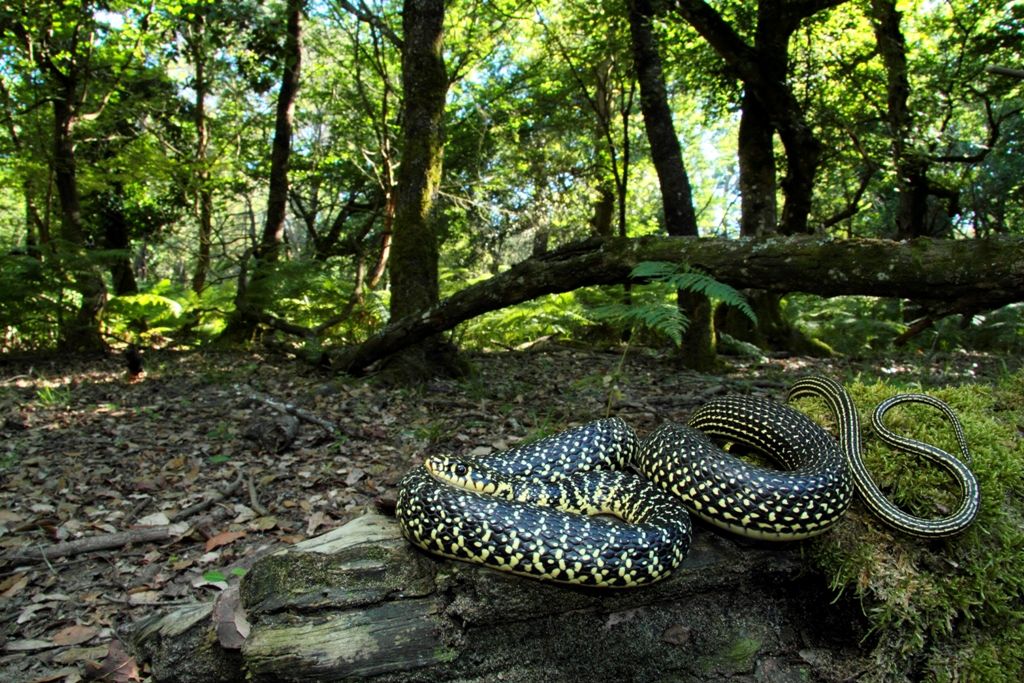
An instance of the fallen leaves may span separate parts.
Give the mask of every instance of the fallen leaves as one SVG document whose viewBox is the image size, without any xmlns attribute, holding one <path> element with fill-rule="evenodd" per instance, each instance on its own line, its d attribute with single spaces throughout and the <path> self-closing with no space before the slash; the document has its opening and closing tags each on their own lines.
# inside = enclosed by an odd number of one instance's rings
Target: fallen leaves
<svg viewBox="0 0 1024 683">
<path fill-rule="evenodd" d="M 106 655 L 102 662 L 98 664 L 90 662 L 86 667 L 86 672 L 89 677 L 96 680 L 108 681 L 112 683 L 129 683 L 142 680 L 138 666 L 134 658 L 129 655 L 120 640 L 114 639 L 110 644 Z"/>
<path fill-rule="evenodd" d="M 313 536 L 317 530 L 329 523 L 332 519 L 327 514 L 322 511 L 315 511 L 309 517 L 306 526 L 306 536 Z"/>
<path fill-rule="evenodd" d="M 18 573 L 10 576 L 0 582 L 0 598 L 9 599 L 23 591 L 28 584 L 28 575 L 23 573 Z"/>
<path fill-rule="evenodd" d="M 212 612 L 212 618 L 215 624 L 215 629 L 220 645 L 226 649 L 233 650 L 240 649 L 245 640 L 248 636 L 251 628 L 240 602 L 239 591 L 236 585 L 221 592 L 216 598 Z"/>
<path fill-rule="evenodd" d="M 53 636 L 52 641 L 54 645 L 61 646 L 78 645 L 87 642 L 97 635 L 98 629 L 93 627 L 75 624 L 64 628 L 60 630 Z"/>
<path fill-rule="evenodd" d="M 206 551 L 209 552 L 215 549 L 232 543 L 237 540 L 246 536 L 246 532 L 242 531 L 224 531 L 208 539 L 205 544 Z"/>
</svg>

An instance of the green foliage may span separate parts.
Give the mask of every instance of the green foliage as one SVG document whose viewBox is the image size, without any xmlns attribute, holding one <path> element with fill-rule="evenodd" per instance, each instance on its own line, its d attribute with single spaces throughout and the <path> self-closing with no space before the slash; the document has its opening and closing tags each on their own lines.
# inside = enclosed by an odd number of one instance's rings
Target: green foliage
<svg viewBox="0 0 1024 683">
<path fill-rule="evenodd" d="M 354 299 L 352 271 L 349 264 L 340 259 L 332 259 L 324 262 L 300 260 L 281 262 L 259 282 L 249 285 L 254 288 L 252 301 L 273 310 L 275 315 L 291 323 L 306 327 L 314 327 L 325 320 L 333 318 L 349 304 L 351 313 L 326 332 L 324 340 L 339 344 L 352 344 L 363 340 L 387 319 L 387 300 L 380 291 L 366 291 L 360 299 Z"/>
<path fill-rule="evenodd" d="M 0 472 L 4 472 L 16 466 L 19 461 L 19 456 L 17 452 L 12 450 L 5 453 L 0 454 Z"/>
<path fill-rule="evenodd" d="M 67 97 L 76 110 L 74 138 L 84 235 L 77 248 L 94 253 L 91 271 L 134 261 L 143 292 L 165 298 L 112 300 L 103 322 L 116 337 L 201 341 L 220 332 L 233 305 L 236 268 L 254 244 L 264 204 L 282 31 L 281 3 L 214 3 L 192 0 L 154 6 L 130 1 L 69 4 L 47 0 L 0 9 L 0 110 L 0 252 L 30 242 L 62 253 L 53 264 L 0 255 L 0 351 L 54 347 L 60 323 L 74 319 L 80 299 L 73 287 L 85 261 L 60 247 L 61 215 L 53 178 L 53 109 L 42 104 Z M 527 257 L 539 235 L 550 247 L 592 234 L 600 193 L 625 185 L 626 230 L 632 237 L 661 230 L 659 191 L 640 115 L 624 3 L 456 2 L 446 4 L 446 56 L 451 78 L 446 118 L 445 175 L 435 214 L 444 266 L 478 274 Z M 890 235 L 900 196 L 894 147 L 928 160 L 926 175 L 935 197 L 957 196 L 959 212 L 943 220 L 964 236 L 1019 232 L 1024 215 L 1022 81 L 983 70 L 1017 60 L 1024 9 L 998 0 L 901 1 L 912 114 L 899 146 L 885 123 L 886 78 L 867 6 L 845 4 L 809 17 L 790 40 L 788 79 L 824 149 L 811 218 L 824 235 Z M 289 173 L 291 208 L 287 257 L 257 295 L 268 313 L 284 321 L 313 328 L 352 308 L 346 320 L 328 329 L 324 344 L 356 344 L 387 320 L 386 294 L 352 295 L 357 262 L 371 266 L 380 250 L 398 165 L 401 134 L 401 2 L 368 4 L 378 21 L 367 21 L 330 3 L 309 6 L 303 20 L 306 52 Z M 664 61 L 665 82 L 703 234 L 735 234 L 738 222 L 737 129 L 742 84 L 701 36 L 676 13 L 659 8 L 653 25 Z M 604 322 L 676 339 L 686 320 L 670 300 L 672 288 L 701 292 L 700 273 L 675 273 L 680 282 L 642 288 L 630 306 L 618 306 L 611 294 L 556 297 L 532 302 L 463 326 L 458 332 L 470 346 L 513 346 L 548 335 L 569 337 L 586 329 L 588 297 Z M 867 300 L 833 309 L 817 306 L 802 322 L 841 351 L 872 351 L 905 327 L 898 314 Z M 978 316 L 958 331 L 956 320 L 944 321 L 912 343 L 927 345 L 1022 343 L 1013 326 L 1017 312 Z M 213 263 L 198 301 L 183 288 L 195 268 L 202 191 L 211 193 Z M 729 1 L 714 7 L 745 41 L 756 34 L 756 4 Z M 200 63 L 206 88 L 204 145 L 200 144 L 195 96 Z M 61 93 L 62 73 L 79 78 L 73 93 Z M 181 289 L 157 292 L 150 283 L 170 280 Z M 710 297 L 730 301 L 711 281 Z"/>
<path fill-rule="evenodd" d="M 916 318 L 919 312 L 907 311 L 901 301 L 874 297 L 848 296 L 825 299 L 811 295 L 793 294 L 785 299 L 786 312 L 807 335 L 823 342 L 842 354 L 860 356 L 891 349 L 892 341 L 909 327 L 904 318 Z M 907 342 L 905 348 L 911 351 L 946 351 L 961 348 L 1005 354 L 1024 354 L 1024 305 L 1012 304 L 996 310 L 976 314 L 967 319 L 959 315 L 942 318 Z"/>
<path fill-rule="evenodd" d="M 976 314 L 967 319 L 962 316 L 950 316 L 939 321 L 933 327 L 925 331 L 916 342 L 919 347 L 948 349 L 967 348 L 978 351 L 989 351 L 1002 354 L 1024 354 L 1024 304 L 1012 304 L 999 309 Z"/>
<path fill-rule="evenodd" d="M 202 578 L 206 581 L 213 583 L 220 583 L 227 582 L 230 577 L 222 571 L 214 569 L 215 570 L 208 570 L 202 574 Z M 228 574 L 234 577 L 239 578 L 243 577 L 247 572 L 244 568 L 234 567 L 229 570 Z"/>
<path fill-rule="evenodd" d="M 861 355 L 887 347 L 893 339 L 906 329 L 906 325 L 902 320 L 902 311 L 900 303 L 894 300 L 860 296 L 847 296 L 828 299 L 809 295 L 795 294 L 785 298 L 785 311 L 807 336 L 820 340 L 839 353 L 850 355 Z"/>
<path fill-rule="evenodd" d="M 961 418 L 973 456 L 972 466 L 982 490 L 982 505 L 976 523 L 963 534 L 950 540 L 930 542 L 906 537 L 889 530 L 856 503 L 840 527 L 814 542 L 813 559 L 831 576 L 835 590 L 852 593 L 862 604 L 874 632 L 864 646 L 872 647 L 875 667 L 869 679 L 902 680 L 906 677 L 933 681 L 958 680 L 1017 681 L 1024 678 L 1024 574 L 1024 503 L 1019 494 L 1024 488 L 1024 450 L 1017 423 L 1024 408 L 1024 372 L 1018 372 L 993 387 L 971 385 L 930 392 L 951 404 Z M 866 439 L 865 458 L 869 470 L 894 500 L 916 514 L 937 516 L 957 501 L 948 479 L 933 467 L 924 467 L 870 438 Z M 908 405 L 886 421 L 894 431 L 956 452 L 949 425 L 934 410 Z M 848 385 L 866 424 L 870 408 L 898 390 L 880 383 L 867 385 L 854 382 Z M 817 419 L 827 422 L 825 407 L 806 399 L 797 404 Z"/>
<path fill-rule="evenodd" d="M 609 323 L 620 328 L 633 331 L 645 329 L 667 337 L 678 347 L 682 342 L 682 335 L 690 321 L 674 303 L 661 301 L 648 303 L 633 302 L 629 304 L 617 303 L 609 303 L 590 309 L 589 314 L 595 321 Z"/>
<path fill-rule="evenodd" d="M 735 306 L 755 322 L 756 317 L 743 296 L 736 290 L 695 269 L 669 263 L 645 262 L 637 265 L 630 275 L 646 284 L 632 289 L 630 304 L 622 304 L 614 288 L 584 288 L 577 291 L 546 296 L 479 316 L 458 326 L 454 335 L 459 344 L 476 348 L 514 348 L 544 338 L 561 339 L 585 334 L 585 330 L 597 323 L 635 332 L 646 330 L 680 345 L 688 320 L 675 302 L 675 295 L 678 290 L 702 293 L 721 303 Z"/>
<path fill-rule="evenodd" d="M 589 311 L 594 320 L 615 324 L 629 330 L 646 329 L 667 337 L 677 346 L 681 345 L 683 333 L 690 322 L 675 302 L 669 301 L 674 293 L 680 291 L 702 294 L 715 301 L 735 307 L 756 324 L 756 315 L 741 293 L 730 286 L 720 282 L 696 268 L 665 262 L 640 262 L 631 272 L 631 278 L 644 281 L 654 289 L 657 294 L 654 300 L 644 301 L 638 299 L 629 304 L 611 303 L 595 307 Z"/>
<path fill-rule="evenodd" d="M 512 348 L 544 338 L 560 339 L 572 336 L 586 325 L 587 321 L 575 292 L 548 295 L 496 311 L 490 312 L 467 321 L 456 328 L 453 336 L 462 345 L 477 349 L 502 348 Z"/>
<path fill-rule="evenodd" d="M 0 352 L 19 350 L 29 350 L 52 347 L 57 342 L 57 323 L 64 316 L 73 314 L 72 301 L 63 294 L 61 277 L 52 269 L 46 266 L 37 258 L 25 255 L 0 255 L 0 311 L 0 330 L 4 331 L 0 342 Z"/>
<path fill-rule="evenodd" d="M 44 386 L 36 392 L 38 402 L 43 406 L 52 408 L 59 407 L 65 407 L 69 405 L 71 400 L 71 388 L 64 386 Z"/>
<path fill-rule="evenodd" d="M 137 335 L 143 340 L 147 337 L 168 335 L 180 327 L 186 310 L 184 306 L 174 299 L 156 292 L 167 289 L 171 283 L 165 280 L 148 292 L 115 297 L 110 300 L 104 310 L 104 321 L 110 330 L 118 336 Z"/>
</svg>

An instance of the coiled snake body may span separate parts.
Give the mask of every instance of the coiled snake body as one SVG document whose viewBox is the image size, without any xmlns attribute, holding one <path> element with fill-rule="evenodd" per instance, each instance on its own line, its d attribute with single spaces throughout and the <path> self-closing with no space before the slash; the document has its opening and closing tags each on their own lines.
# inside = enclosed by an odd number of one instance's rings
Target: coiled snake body
<svg viewBox="0 0 1024 683">
<path fill-rule="evenodd" d="M 664 578 L 683 560 L 690 544 L 690 521 L 681 502 L 641 478 L 621 471 L 637 452 L 636 434 L 619 418 L 595 421 L 493 457 L 471 461 L 436 457 L 410 472 L 400 484 L 396 515 L 408 540 L 435 554 L 485 564 L 502 570 L 563 583 L 611 587 L 634 586 Z"/>
<path fill-rule="evenodd" d="M 822 533 L 843 517 L 856 489 L 873 514 L 900 531 L 924 537 L 950 536 L 966 529 L 978 512 L 980 496 L 960 422 L 946 404 L 925 395 L 896 395 L 878 406 L 871 423 L 884 442 L 933 460 L 952 474 L 960 484 L 961 505 L 951 516 L 936 520 L 913 517 L 890 502 L 873 482 L 861 459 L 859 419 L 848 393 L 839 383 L 824 377 L 808 377 L 793 384 L 788 397 L 815 396 L 825 400 L 838 426 L 839 441 L 796 409 L 769 400 L 739 396 L 715 398 L 694 412 L 687 426 L 666 423 L 641 443 L 620 418 L 601 419 L 496 455 L 475 459 L 436 456 L 414 469 L 400 483 L 396 514 L 404 535 L 416 545 L 432 553 L 554 582 L 607 587 L 631 587 L 663 579 L 682 561 L 688 549 L 691 531 L 687 510 L 720 527 L 750 537 L 771 540 L 800 539 Z M 892 406 L 907 402 L 923 403 L 940 409 L 953 427 L 963 461 L 933 446 L 895 435 L 884 427 L 883 416 Z M 729 452 L 737 446 L 774 460 L 783 470 L 752 464 Z M 629 466 L 639 471 L 643 477 L 623 471 Z"/>
</svg>

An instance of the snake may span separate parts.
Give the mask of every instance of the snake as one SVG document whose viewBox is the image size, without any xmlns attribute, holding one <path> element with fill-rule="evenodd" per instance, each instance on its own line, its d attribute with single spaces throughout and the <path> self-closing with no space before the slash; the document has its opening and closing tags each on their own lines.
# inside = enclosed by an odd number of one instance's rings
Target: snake
<svg viewBox="0 0 1024 683">
<path fill-rule="evenodd" d="M 849 393 L 840 383 L 821 375 L 798 379 L 788 390 L 787 401 L 810 396 L 824 400 L 837 426 L 838 438 L 790 405 L 759 397 L 731 395 L 711 399 L 695 410 L 686 425 L 666 422 L 640 443 L 632 429 L 618 417 L 597 420 L 485 458 L 433 454 L 407 474 L 399 484 L 396 514 L 402 533 L 411 543 L 431 553 L 555 583 L 614 588 L 642 586 L 666 578 L 683 562 L 692 539 L 690 513 L 715 526 L 756 540 L 791 541 L 823 534 L 843 518 L 856 493 L 873 515 L 897 531 L 923 538 L 944 538 L 963 532 L 977 517 L 981 499 L 962 425 L 950 406 L 926 394 L 898 394 L 877 405 L 870 424 L 882 442 L 932 461 L 947 471 L 959 484 L 960 504 L 950 515 L 936 519 L 913 516 L 889 500 L 873 480 L 863 461 L 859 416 Z M 960 459 L 937 447 L 895 434 L 884 425 L 887 411 L 903 403 L 919 403 L 939 410 L 952 427 L 961 455 Z M 771 464 L 751 463 L 750 453 Z"/>
<path fill-rule="evenodd" d="M 408 473 L 400 483 L 395 513 L 405 536 L 415 545 L 437 555 L 487 565 L 495 569 L 564 584 L 615 588 L 643 585 L 665 578 L 683 561 L 691 540 L 691 521 L 681 501 L 644 479 L 623 470 L 634 457 L 639 443 L 634 432 L 621 418 L 609 418 L 588 423 L 490 457 L 476 459 L 434 456 Z"/>
</svg>

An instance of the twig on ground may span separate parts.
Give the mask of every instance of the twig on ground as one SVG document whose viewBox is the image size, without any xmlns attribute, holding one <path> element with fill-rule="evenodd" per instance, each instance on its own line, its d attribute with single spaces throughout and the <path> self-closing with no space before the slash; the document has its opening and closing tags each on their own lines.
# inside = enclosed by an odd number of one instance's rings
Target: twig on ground
<svg viewBox="0 0 1024 683">
<path fill-rule="evenodd" d="M 39 546 L 24 548 L 8 554 L 4 558 L 5 562 L 47 561 L 62 557 L 100 550 L 116 548 L 135 543 L 143 543 L 167 540 L 172 537 L 172 526 L 165 525 L 154 527 L 147 527 L 83 538 L 77 540 L 53 544 L 45 547 Z"/>
<path fill-rule="evenodd" d="M 258 497 L 253 477 L 250 476 L 246 478 L 247 487 L 250 501 L 250 508 L 260 516 L 265 516 L 269 514 L 268 510 L 260 503 Z"/>
<path fill-rule="evenodd" d="M 342 431 L 351 436 L 348 432 L 331 422 L 293 404 L 280 401 L 260 394 L 250 389 L 240 386 L 236 386 L 236 391 L 241 394 L 249 401 L 253 403 L 261 403 L 279 412 L 292 415 L 300 420 L 319 426 L 330 434 L 335 435 L 338 431 Z"/>
<path fill-rule="evenodd" d="M 201 501 L 183 509 L 169 516 L 170 522 L 177 522 L 188 518 L 233 495 L 241 488 L 243 481 L 243 476 L 240 472 L 237 477 L 224 491 L 218 491 Z"/>
</svg>

